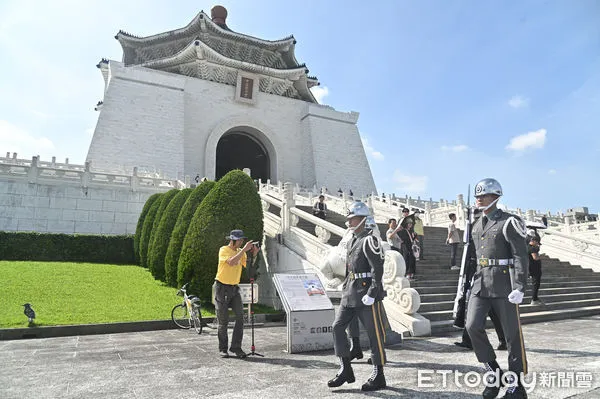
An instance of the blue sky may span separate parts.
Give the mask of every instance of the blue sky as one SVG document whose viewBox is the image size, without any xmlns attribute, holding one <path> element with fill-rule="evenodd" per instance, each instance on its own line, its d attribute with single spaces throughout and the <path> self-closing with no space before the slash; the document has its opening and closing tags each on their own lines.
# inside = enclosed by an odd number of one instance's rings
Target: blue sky
<svg viewBox="0 0 600 399">
<path fill-rule="evenodd" d="M 379 193 L 453 199 L 483 177 L 495 177 L 503 184 L 507 206 L 556 211 L 575 206 L 587 206 L 596 213 L 600 206 L 600 133 L 600 2 L 595 0 L 551 1 L 450 1 L 442 0 L 404 1 L 297 1 L 222 1 L 229 12 L 227 23 L 232 30 L 274 41 L 292 33 L 297 40 L 296 55 L 322 83 L 318 94 L 323 102 L 341 111 L 360 111 L 359 127 Z M 192 1 L 52 1 L 3 0 L 0 5 L 0 153 L 17 151 L 23 159 L 38 154 L 47 160 L 53 155 L 77 164 L 84 161 L 98 115 L 92 108 L 102 97 L 104 81 L 95 66 L 102 57 L 120 61 L 123 52 L 114 37 L 120 28 L 141 37 L 185 26 L 202 8 L 207 12 L 218 2 Z"/>
</svg>

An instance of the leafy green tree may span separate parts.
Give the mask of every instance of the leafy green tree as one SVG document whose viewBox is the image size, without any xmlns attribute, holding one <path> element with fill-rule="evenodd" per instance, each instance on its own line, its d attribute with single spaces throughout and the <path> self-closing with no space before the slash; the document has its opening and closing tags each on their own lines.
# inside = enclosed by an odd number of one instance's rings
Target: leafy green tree
<svg viewBox="0 0 600 399">
<path fill-rule="evenodd" d="M 180 191 L 174 196 L 165 209 L 161 217 L 149 248 L 148 257 L 148 267 L 153 276 L 158 280 L 165 281 L 165 266 L 164 262 L 166 253 L 173 229 L 184 204 L 193 190 L 189 188 Z"/>
<path fill-rule="evenodd" d="M 169 242 L 165 258 L 165 275 L 167 284 L 177 288 L 177 268 L 183 242 L 193 216 L 197 208 L 206 196 L 216 184 L 214 181 L 204 181 L 194 189 L 187 199 L 179 214 Z"/>
<path fill-rule="evenodd" d="M 134 244 L 134 250 L 135 260 L 137 264 L 140 264 L 139 250 L 142 233 L 143 224 L 146 217 L 153 203 L 160 197 L 161 193 L 157 193 L 150 196 L 145 203 L 137 223 L 136 230 L 134 237 L 133 246 Z"/>
<path fill-rule="evenodd" d="M 198 207 L 193 217 L 184 240 L 178 266 L 178 272 L 177 281 L 179 285 L 190 282 L 190 291 L 197 295 L 203 300 L 210 300 L 213 285 L 218 265 L 218 254 L 220 247 L 227 244 L 225 237 L 232 229 L 243 229 L 247 238 L 256 241 L 262 241 L 263 235 L 263 214 L 260 197 L 252 179 L 240 170 L 233 170 L 220 179 Z"/>
</svg>

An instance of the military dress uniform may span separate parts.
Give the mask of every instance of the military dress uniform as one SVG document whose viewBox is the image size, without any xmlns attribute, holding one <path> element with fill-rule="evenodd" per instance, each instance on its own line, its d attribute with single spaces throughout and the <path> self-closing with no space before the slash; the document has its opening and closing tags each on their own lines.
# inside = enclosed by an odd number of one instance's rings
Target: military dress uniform
<svg viewBox="0 0 600 399">
<path fill-rule="evenodd" d="M 490 361 L 497 365 L 495 353 L 487 337 L 485 330 L 486 317 L 492 308 L 498 315 L 505 333 L 509 353 L 508 360 L 509 370 L 518 374 L 527 372 L 527 363 L 523 338 L 520 326 L 518 306 L 507 299 L 513 290 L 525 291 L 528 272 L 528 258 L 525 239 L 526 231 L 524 223 L 516 216 L 496 208 L 491 214 L 481 216 L 473 227 L 472 236 L 477 258 L 477 267 L 474 277 L 468 306 L 466 327 L 478 360 L 486 365 L 489 371 Z"/>
<path fill-rule="evenodd" d="M 386 361 L 384 346 L 385 338 L 384 321 L 382 309 L 382 301 L 385 295 L 382 282 L 383 268 L 383 254 L 380 241 L 372 235 L 370 230 L 365 229 L 351 240 L 348 245 L 347 268 L 347 274 L 343 285 L 341 302 L 333 326 L 335 356 L 345 358 L 350 356 L 350 347 L 345 331 L 347 327 L 356 315 L 368 332 L 373 365 L 384 365 Z M 370 306 L 363 305 L 362 300 L 365 294 L 375 299 L 375 303 Z"/>
<path fill-rule="evenodd" d="M 345 331 L 353 320 L 359 319 L 367 332 L 371 351 L 371 362 L 373 366 L 373 372 L 366 382 L 362 385 L 361 390 L 366 391 L 373 391 L 387 387 L 382 367 L 386 361 L 386 356 L 384 347 L 385 339 L 385 324 L 386 318 L 382 303 L 385 293 L 382 280 L 384 257 L 380 238 L 373 235 L 373 231 L 368 228 L 358 232 L 348 244 L 347 251 L 347 260 L 346 277 L 343 284 L 341 301 L 333 325 L 334 351 L 340 362 L 340 369 L 334 378 L 328 381 L 328 386 L 332 388 L 340 386 L 344 383 L 353 383 L 355 379 L 351 364 L 351 355 L 350 346 Z M 358 211 L 349 215 L 368 217 L 368 209 L 365 204 L 356 202 L 352 207 Z"/>
</svg>

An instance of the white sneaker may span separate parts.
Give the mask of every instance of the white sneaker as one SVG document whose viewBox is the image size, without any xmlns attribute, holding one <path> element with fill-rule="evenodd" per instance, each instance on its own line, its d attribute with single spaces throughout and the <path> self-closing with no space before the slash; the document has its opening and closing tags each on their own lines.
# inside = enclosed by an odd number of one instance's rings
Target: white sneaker
<svg viewBox="0 0 600 399">
<path fill-rule="evenodd" d="M 451 265 L 450 270 L 460 270 L 460 267 L 458 266 L 452 266 Z"/>
</svg>

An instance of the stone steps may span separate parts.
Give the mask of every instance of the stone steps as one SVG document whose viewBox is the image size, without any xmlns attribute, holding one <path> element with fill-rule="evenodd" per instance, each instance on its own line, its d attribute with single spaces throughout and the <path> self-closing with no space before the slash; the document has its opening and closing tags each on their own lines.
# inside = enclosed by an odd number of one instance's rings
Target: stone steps
<svg viewBox="0 0 600 399">
<path fill-rule="evenodd" d="M 537 306 L 530 305 L 531 299 L 531 286 L 528 284 L 524 304 L 520 306 L 521 320 L 523 324 L 600 314 L 600 274 L 557 259 L 542 257 L 542 282 L 539 295 L 544 304 Z M 450 271 L 449 265 L 450 248 L 444 244 L 446 237 L 446 228 L 425 227 L 425 259 L 417 262 L 417 279 L 411 282 L 411 287 L 415 288 L 421 296 L 421 306 L 418 312 L 431 321 L 432 334 L 436 335 L 457 329 L 452 326 L 452 314 L 458 281 L 459 271 Z M 458 254 L 462 256 L 462 247 Z"/>
<path fill-rule="evenodd" d="M 590 292 L 594 290 L 600 291 L 600 279 L 592 285 L 588 286 L 581 286 L 584 284 L 590 284 L 590 281 L 582 281 L 559 283 L 546 283 L 542 282 L 540 289 L 540 294 L 544 292 L 555 293 L 560 293 L 575 292 L 579 290 L 582 292 Z M 447 286 L 420 287 L 418 289 L 422 298 L 426 295 L 449 294 L 455 295 L 457 289 L 457 285 L 451 285 Z M 532 288 L 528 287 L 528 293 Z"/>
<path fill-rule="evenodd" d="M 538 295 L 548 299 L 548 301 L 558 295 L 577 295 L 585 293 L 594 294 L 600 296 L 600 286 L 588 286 L 586 287 L 570 287 L 548 288 L 540 287 Z M 454 301 L 456 294 L 456 287 L 454 287 L 453 292 L 441 293 L 430 293 L 428 294 L 420 293 L 422 303 L 423 302 L 433 302 Z M 525 299 L 531 293 L 531 289 L 529 288 L 526 293 Z"/>
<path fill-rule="evenodd" d="M 526 313 L 521 313 L 521 324 L 525 324 L 541 322 L 545 322 L 557 320 L 561 320 L 571 318 L 586 317 L 600 314 L 600 306 L 584 306 L 570 309 L 546 310 L 542 310 Z M 445 320 L 431 321 L 432 334 L 441 335 L 445 333 L 458 331 L 458 329 L 453 326 L 453 320 L 449 320 Z M 493 324 L 488 319 L 487 328 L 493 328 Z"/>
</svg>

